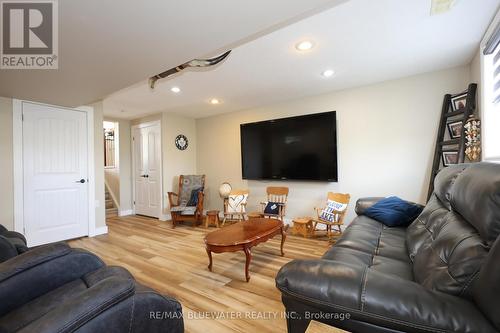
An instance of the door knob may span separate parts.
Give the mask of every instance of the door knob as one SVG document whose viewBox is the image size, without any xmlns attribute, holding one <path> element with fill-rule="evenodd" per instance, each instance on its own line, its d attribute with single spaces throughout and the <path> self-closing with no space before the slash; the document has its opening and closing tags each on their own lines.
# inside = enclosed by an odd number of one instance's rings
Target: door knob
<svg viewBox="0 0 500 333">
<path fill-rule="evenodd" d="M 143 177 L 148 178 L 149 178 L 149 175 L 146 175 Z"/>
<path fill-rule="evenodd" d="M 82 183 L 82 184 L 86 182 L 86 180 L 85 179 L 81 179 L 77 181 L 74 182 L 77 183 Z"/>
</svg>

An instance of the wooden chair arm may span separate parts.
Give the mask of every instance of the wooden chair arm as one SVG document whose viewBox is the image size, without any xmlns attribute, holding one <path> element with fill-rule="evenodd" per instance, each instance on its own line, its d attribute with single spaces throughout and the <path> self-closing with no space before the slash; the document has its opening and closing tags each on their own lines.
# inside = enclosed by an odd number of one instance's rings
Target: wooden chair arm
<svg viewBox="0 0 500 333">
<path fill-rule="evenodd" d="M 170 207 L 174 207 L 179 205 L 178 200 L 179 195 L 173 192 L 168 192 L 168 196 Z M 176 199 L 173 198 L 175 197 Z"/>
<path fill-rule="evenodd" d="M 203 211 L 204 197 L 204 193 L 203 191 L 199 191 L 198 194 L 198 199 L 197 208 L 196 210 L 200 213 L 204 212 Z"/>
</svg>

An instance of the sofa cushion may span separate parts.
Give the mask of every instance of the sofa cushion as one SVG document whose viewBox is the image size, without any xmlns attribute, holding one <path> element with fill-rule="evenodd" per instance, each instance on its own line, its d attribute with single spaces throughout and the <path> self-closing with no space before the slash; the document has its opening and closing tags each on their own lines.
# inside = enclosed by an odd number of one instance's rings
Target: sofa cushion
<svg viewBox="0 0 500 333">
<path fill-rule="evenodd" d="M 133 279 L 129 272 L 122 268 L 109 266 L 110 267 L 103 267 L 93 272 L 86 274 L 82 278 L 74 280 L 39 297 L 10 312 L 4 316 L 0 318 L 0 332 L 15 332 L 25 327 L 53 311 L 76 299 L 82 298 L 89 289 L 99 284 L 100 282 L 110 278 Z"/>
<path fill-rule="evenodd" d="M 414 258 L 413 271 L 415 276 L 415 280 L 427 288 L 433 290 L 441 291 L 449 294 L 467 297 L 471 296 L 471 286 L 482 264 L 488 253 L 488 249 L 475 229 L 469 224 L 459 215 L 454 212 L 450 212 L 442 218 L 443 222 L 439 231 L 434 233 L 421 247 Z"/>
<path fill-rule="evenodd" d="M 483 266 L 479 273 L 474 285 L 473 296 L 474 300 L 482 311 L 500 332 L 500 296 L 500 282 L 500 238 L 498 238 L 493 245 Z"/>
<path fill-rule="evenodd" d="M 467 168 L 467 164 L 460 164 L 456 165 L 452 165 L 442 169 L 440 171 L 436 176 L 434 182 L 434 193 L 438 198 L 441 202 L 443 206 L 449 210 L 451 207 L 450 201 L 451 195 L 451 190 L 454 183 L 456 179 L 461 172 Z"/>
<path fill-rule="evenodd" d="M 332 247 L 323 255 L 322 259 L 334 260 L 340 262 L 345 262 L 364 267 L 368 267 L 376 271 L 399 276 L 404 279 L 413 280 L 413 273 L 411 263 L 409 259 L 405 244 L 405 233 L 403 228 L 391 228 L 384 225 L 379 222 L 365 216 L 359 216 L 351 223 L 337 243 Z"/>
<path fill-rule="evenodd" d="M 450 212 L 442 203 L 434 193 L 431 197 L 422 212 L 412 224 L 407 228 L 406 237 L 406 243 L 410 259 L 413 261 L 418 251 L 423 244 L 431 239 L 432 235 L 437 234 L 441 228 L 443 223 L 443 218 Z"/>
<path fill-rule="evenodd" d="M 482 238 L 490 245 L 495 241 L 500 233 L 500 172 L 497 164 L 487 163 L 480 163 L 464 170 L 456 179 L 453 187 L 451 191 L 451 206 L 472 225 L 478 230 Z"/>
<path fill-rule="evenodd" d="M 365 215 L 385 224 L 385 225 L 390 227 L 401 226 L 406 226 L 414 220 L 419 215 L 422 210 L 420 206 L 405 201 L 395 196 L 385 198 L 379 201 L 364 211 L 364 215 Z"/>
</svg>

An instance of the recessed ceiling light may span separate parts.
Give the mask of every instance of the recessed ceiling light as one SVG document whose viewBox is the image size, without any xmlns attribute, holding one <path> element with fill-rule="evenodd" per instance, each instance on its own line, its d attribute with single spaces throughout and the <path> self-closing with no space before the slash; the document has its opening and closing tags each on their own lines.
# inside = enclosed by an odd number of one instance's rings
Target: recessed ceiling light
<svg viewBox="0 0 500 333">
<path fill-rule="evenodd" d="M 171 90 L 170 88 L 171 92 L 175 93 L 179 93 L 181 91 L 180 88 L 175 86 L 176 87 L 172 87 Z"/>
<path fill-rule="evenodd" d="M 296 44 L 295 46 L 298 51 L 307 51 L 313 48 L 314 45 L 312 41 L 308 40 L 304 40 Z"/>
<path fill-rule="evenodd" d="M 211 104 L 215 105 L 220 104 L 220 100 L 216 98 L 212 98 L 210 101 L 210 105 Z"/>
<path fill-rule="evenodd" d="M 431 5 L 431 15 L 436 15 L 444 13 L 451 10 L 453 6 L 454 6 L 456 1 L 454 0 L 432 0 Z"/>
<path fill-rule="evenodd" d="M 327 78 L 333 76 L 335 72 L 333 70 L 329 69 L 327 70 L 326 70 L 322 72 L 322 76 Z"/>
</svg>

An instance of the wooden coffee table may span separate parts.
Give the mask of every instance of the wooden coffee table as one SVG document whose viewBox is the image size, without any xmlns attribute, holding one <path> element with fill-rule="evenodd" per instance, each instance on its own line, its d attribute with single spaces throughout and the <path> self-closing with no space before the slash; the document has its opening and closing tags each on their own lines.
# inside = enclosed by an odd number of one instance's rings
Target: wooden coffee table
<svg viewBox="0 0 500 333">
<path fill-rule="evenodd" d="M 281 234 L 281 256 L 284 256 L 283 247 L 286 237 L 283 222 L 277 219 L 263 218 L 258 218 L 236 223 L 210 233 L 206 235 L 205 239 L 206 249 L 209 259 L 208 269 L 212 272 L 212 252 L 216 253 L 244 251 L 246 258 L 245 271 L 246 281 L 248 282 L 250 278 L 249 271 L 249 267 L 251 259 L 251 248 L 274 237 L 276 235 Z"/>
</svg>

